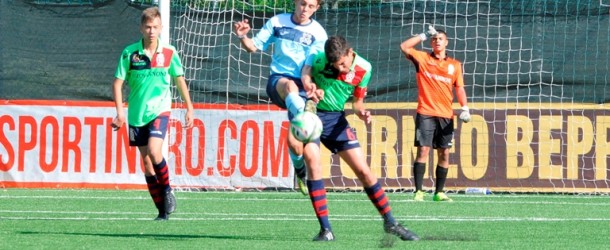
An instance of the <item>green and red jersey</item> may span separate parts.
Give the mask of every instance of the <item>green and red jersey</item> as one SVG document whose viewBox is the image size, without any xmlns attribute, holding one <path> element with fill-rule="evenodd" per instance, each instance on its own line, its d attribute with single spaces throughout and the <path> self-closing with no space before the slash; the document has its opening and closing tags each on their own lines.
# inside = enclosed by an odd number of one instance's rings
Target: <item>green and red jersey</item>
<svg viewBox="0 0 610 250">
<path fill-rule="evenodd" d="M 372 74 L 372 67 L 370 62 L 356 54 L 353 62 L 348 73 L 341 73 L 329 63 L 324 52 L 320 52 L 311 60 L 312 64 L 312 77 L 319 90 L 324 89 L 324 98 L 317 104 L 317 109 L 327 111 L 343 111 L 346 103 L 352 96 L 356 98 L 365 98 L 367 87 Z"/>
<path fill-rule="evenodd" d="M 171 79 L 174 77 L 184 76 L 184 72 L 179 55 L 174 47 L 168 44 L 159 43 L 155 53 L 150 59 L 144 51 L 142 40 L 126 47 L 122 53 L 115 74 L 116 78 L 127 81 L 130 89 L 128 100 L 128 123 L 133 126 L 144 126 L 157 117 L 161 113 L 171 110 L 171 106 L 172 98 L 170 89 Z"/>
</svg>

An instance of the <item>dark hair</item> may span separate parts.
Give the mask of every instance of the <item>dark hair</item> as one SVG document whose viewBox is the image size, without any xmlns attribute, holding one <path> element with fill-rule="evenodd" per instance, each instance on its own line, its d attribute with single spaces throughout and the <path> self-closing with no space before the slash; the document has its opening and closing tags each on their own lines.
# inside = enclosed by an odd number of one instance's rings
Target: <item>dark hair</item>
<svg viewBox="0 0 610 250">
<path fill-rule="evenodd" d="M 446 36 L 444 37 L 447 37 L 447 34 L 444 30 L 438 29 L 436 30 L 438 34 L 442 34 Z"/>
<path fill-rule="evenodd" d="M 337 62 L 341 57 L 346 55 L 348 54 L 351 47 L 350 45 L 344 37 L 340 36 L 331 36 L 326 42 L 324 47 L 327 59 L 327 60 L 331 63 Z"/>
<path fill-rule="evenodd" d="M 143 24 L 150 20 L 154 20 L 156 18 L 160 18 L 161 16 L 161 14 L 158 7 L 149 7 L 142 12 L 141 17 L 141 24 Z"/>
</svg>

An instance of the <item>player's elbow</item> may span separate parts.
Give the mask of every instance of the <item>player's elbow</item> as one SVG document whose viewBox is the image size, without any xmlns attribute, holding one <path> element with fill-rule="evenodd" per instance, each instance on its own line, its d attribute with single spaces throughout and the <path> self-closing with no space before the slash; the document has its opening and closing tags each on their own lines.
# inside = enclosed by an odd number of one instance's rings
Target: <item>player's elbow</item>
<svg viewBox="0 0 610 250">
<path fill-rule="evenodd" d="M 410 52 L 408 51 L 412 48 L 406 41 L 400 44 L 400 48 L 403 53 L 404 54 L 406 55 Z"/>
</svg>

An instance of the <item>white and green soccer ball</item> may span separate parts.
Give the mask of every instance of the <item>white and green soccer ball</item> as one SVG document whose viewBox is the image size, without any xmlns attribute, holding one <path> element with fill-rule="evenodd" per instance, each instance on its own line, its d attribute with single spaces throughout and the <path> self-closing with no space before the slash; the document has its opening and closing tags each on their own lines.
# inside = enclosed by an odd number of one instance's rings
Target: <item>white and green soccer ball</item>
<svg viewBox="0 0 610 250">
<path fill-rule="evenodd" d="M 290 131 L 296 139 L 304 143 L 310 142 L 319 138 L 322 132 L 323 128 L 322 122 L 316 114 L 308 111 L 297 114 L 291 121 Z"/>
</svg>

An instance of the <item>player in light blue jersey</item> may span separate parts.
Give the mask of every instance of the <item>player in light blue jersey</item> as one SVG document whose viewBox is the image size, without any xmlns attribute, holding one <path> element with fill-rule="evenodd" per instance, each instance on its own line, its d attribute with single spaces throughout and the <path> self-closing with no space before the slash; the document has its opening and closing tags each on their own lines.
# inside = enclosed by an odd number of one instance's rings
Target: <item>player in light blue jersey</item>
<svg viewBox="0 0 610 250">
<path fill-rule="evenodd" d="M 242 47 L 249 52 L 263 51 L 268 49 L 270 45 L 273 45 L 272 61 L 270 66 L 271 70 L 266 89 L 269 98 L 275 105 L 288 110 L 288 119 L 290 120 L 299 113 L 306 109 L 306 100 L 311 99 L 308 103 L 309 108 L 319 100 L 315 93 L 316 86 L 312 84 L 303 84 L 300 79 L 302 66 L 309 55 L 318 53 L 323 50 L 324 44 L 328 37 L 323 27 L 315 20 L 310 17 L 320 8 L 322 0 L 295 0 L 295 11 L 291 13 L 285 13 L 274 16 L 268 20 L 257 34 L 251 39 L 247 35 L 251 28 L 247 19 L 234 23 L 234 32 L 240 40 Z M 290 132 L 288 138 L 289 151 L 298 180 L 299 188 L 304 195 L 308 194 L 305 184 L 306 170 L 303 159 L 303 143 L 297 140 Z"/>
</svg>

